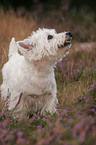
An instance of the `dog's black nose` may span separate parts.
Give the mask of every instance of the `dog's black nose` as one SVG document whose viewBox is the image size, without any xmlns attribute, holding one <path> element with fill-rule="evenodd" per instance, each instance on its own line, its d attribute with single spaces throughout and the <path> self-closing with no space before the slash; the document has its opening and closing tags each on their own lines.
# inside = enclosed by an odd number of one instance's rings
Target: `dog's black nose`
<svg viewBox="0 0 96 145">
<path fill-rule="evenodd" d="M 72 33 L 71 32 L 67 32 L 66 35 L 70 35 L 68 36 L 72 37 Z"/>
</svg>

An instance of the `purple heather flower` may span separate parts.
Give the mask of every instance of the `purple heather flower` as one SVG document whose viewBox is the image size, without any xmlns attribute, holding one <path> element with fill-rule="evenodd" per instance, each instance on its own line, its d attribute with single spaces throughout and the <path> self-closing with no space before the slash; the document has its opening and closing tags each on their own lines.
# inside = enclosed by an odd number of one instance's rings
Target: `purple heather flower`
<svg viewBox="0 0 96 145">
<path fill-rule="evenodd" d="M 44 121 L 46 121 L 46 118 L 41 119 Z"/>
<path fill-rule="evenodd" d="M 66 114 L 67 113 L 67 109 L 63 109 L 64 114 Z"/>
<path fill-rule="evenodd" d="M 73 79 L 74 75 L 73 72 L 71 72 L 71 76 Z"/>
<path fill-rule="evenodd" d="M 59 113 L 60 111 L 62 110 L 58 108 Z"/>
<path fill-rule="evenodd" d="M 60 62 L 59 61 L 58 65 L 61 69 L 62 67 L 62 63 Z"/>
<path fill-rule="evenodd" d="M 84 96 L 84 100 L 86 100 L 86 96 Z"/>
<path fill-rule="evenodd" d="M 61 115 L 59 118 L 58 116 L 58 120 L 61 121 L 62 119 Z"/>
<path fill-rule="evenodd" d="M 51 121 L 48 119 L 46 119 L 46 122 L 49 124 L 47 125 L 51 125 Z"/>
<path fill-rule="evenodd" d="M 4 135 L 8 133 L 8 130 L 2 129 L 2 134 Z"/>
<path fill-rule="evenodd" d="M 94 80 L 93 79 L 93 84 L 94 82 L 96 86 L 96 81 Z"/>
<path fill-rule="evenodd" d="M 96 112 L 94 108 L 88 110 L 91 111 L 95 113 Z"/>
<path fill-rule="evenodd" d="M 3 120 L 5 121 L 1 124 L 3 128 L 4 126 L 4 128 L 8 125 L 9 121 L 9 120 Z"/>
<path fill-rule="evenodd" d="M 69 122 L 71 125 L 72 121 L 72 118 L 69 118 L 68 120 L 68 124 Z"/>
<path fill-rule="evenodd" d="M 60 133 L 57 137 L 57 141 L 58 140 L 62 138 L 62 135 Z"/>
<path fill-rule="evenodd" d="M 77 69 L 77 73 L 81 72 L 79 71 L 81 70 Z"/>
<path fill-rule="evenodd" d="M 39 132 L 40 130 L 41 132 L 42 127 L 43 126 L 39 125 L 37 127 Z"/>
<path fill-rule="evenodd" d="M 13 135 L 12 134 L 8 134 L 5 139 L 7 141 L 12 140 L 13 139 Z"/>
<path fill-rule="evenodd" d="M 38 116 L 37 120 L 41 120 L 39 119 L 42 117 Z"/>
<path fill-rule="evenodd" d="M 92 84 L 91 87 L 91 89 L 95 90 L 94 89 L 94 84 Z"/>
<path fill-rule="evenodd" d="M 22 131 L 18 131 L 17 134 L 18 137 L 22 137 L 23 136 L 23 132 Z"/>
</svg>

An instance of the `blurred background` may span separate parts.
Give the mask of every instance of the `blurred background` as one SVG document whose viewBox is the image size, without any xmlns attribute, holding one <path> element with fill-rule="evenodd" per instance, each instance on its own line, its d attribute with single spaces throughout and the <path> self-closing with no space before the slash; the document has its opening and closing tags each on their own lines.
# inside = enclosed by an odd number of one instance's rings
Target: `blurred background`
<svg viewBox="0 0 96 145">
<path fill-rule="evenodd" d="M 7 61 L 8 48 L 12 37 L 15 37 L 16 41 L 21 40 L 28 37 L 32 33 L 30 32 L 35 31 L 39 28 L 44 28 L 42 27 L 48 28 L 52 28 L 56 29 L 57 32 L 70 31 L 72 32 L 73 38 L 72 43 L 73 45 L 75 41 L 76 46 L 77 48 L 77 46 L 76 42 L 80 43 L 87 42 L 87 43 L 96 42 L 96 13 L 95 4 L 96 4 L 95 0 L 87 1 L 89 0 L 46 0 L 48 1 L 40 0 L 26 0 L 28 1 L 22 0 L 0 0 L 0 60 L 1 62 L 0 69 L 4 63 Z"/>
<path fill-rule="evenodd" d="M 28 1 L 20 0 L 0 0 L 0 28 L 2 28 L 4 30 L 3 28 L 5 24 L 4 25 L 4 21 L 2 25 L 2 21 L 5 19 L 2 17 L 7 17 L 6 24 L 7 24 L 6 29 L 9 29 L 10 31 L 8 37 L 6 37 L 7 40 L 9 37 L 14 35 L 17 39 L 22 38 L 28 36 L 31 31 L 36 30 L 38 27 L 55 28 L 57 32 L 66 31 L 71 31 L 73 35 L 74 40 L 83 42 L 85 41 L 89 42 L 90 41 L 95 41 L 96 39 L 96 1 L 94 0 L 89 0 L 91 1 L 85 0 L 46 0 L 48 1 L 42 0 L 26 0 Z M 15 34 L 19 31 L 19 33 L 21 33 L 19 37 L 17 35 L 19 34 Z M 10 29 L 14 29 L 15 30 L 10 30 Z M 8 30 L 7 31 L 5 35 L 7 34 Z M 17 30 L 16 31 L 16 32 L 13 31 Z M 21 21 L 20 19 L 21 17 Z M 23 17 L 23 21 L 22 19 Z M 25 22 L 24 20 L 25 18 Z M 23 23 L 23 27 L 22 25 Z"/>
</svg>

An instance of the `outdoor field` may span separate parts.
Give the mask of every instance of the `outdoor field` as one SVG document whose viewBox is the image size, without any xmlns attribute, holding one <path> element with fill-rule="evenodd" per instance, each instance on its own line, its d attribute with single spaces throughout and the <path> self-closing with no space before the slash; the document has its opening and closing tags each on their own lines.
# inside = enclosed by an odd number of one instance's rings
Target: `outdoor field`
<svg viewBox="0 0 96 145">
<path fill-rule="evenodd" d="M 51 114 L 47 111 L 45 116 L 41 116 L 39 111 L 35 114 L 33 114 L 30 118 L 24 120 L 14 119 L 6 107 L 2 113 L 2 109 L 4 105 L 0 100 L 0 145 L 96 145 L 96 18 L 95 13 L 87 11 L 87 9 L 82 9 L 79 11 L 75 11 L 70 10 L 70 12 L 64 15 L 59 11 L 52 11 L 43 13 L 34 11 L 33 13 L 26 10 L 22 8 L 15 11 L 11 8 L 5 12 L 3 8 L 4 7 L 0 7 L 0 86 L 2 83 L 2 70 L 3 64 L 7 62 L 8 58 L 8 53 L 10 41 L 12 37 L 15 37 L 16 41 L 22 40 L 30 35 L 32 31 L 36 31 L 39 28 L 54 28 L 58 32 L 70 31 L 73 35 L 72 40 L 72 46 L 69 55 L 62 60 L 62 61 L 58 63 L 55 69 L 55 74 L 57 86 L 57 97 L 59 101 L 57 108 L 56 114 Z"/>
</svg>

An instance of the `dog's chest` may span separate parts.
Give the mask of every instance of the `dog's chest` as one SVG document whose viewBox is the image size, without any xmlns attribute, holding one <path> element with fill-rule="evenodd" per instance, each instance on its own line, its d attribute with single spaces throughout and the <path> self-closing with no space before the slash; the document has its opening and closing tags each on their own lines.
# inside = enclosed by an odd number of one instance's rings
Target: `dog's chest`
<svg viewBox="0 0 96 145">
<path fill-rule="evenodd" d="M 44 73 L 43 71 L 43 73 L 37 72 L 39 73 L 33 72 L 29 73 L 25 73 L 23 79 L 24 81 L 25 79 L 23 86 L 24 91 L 23 89 L 23 91 L 33 94 L 31 93 L 39 94 L 37 95 L 42 94 L 43 94 L 47 92 L 51 92 L 55 89 L 56 85 L 55 79 L 54 76 L 54 72 L 53 72 L 49 74 Z"/>
</svg>

